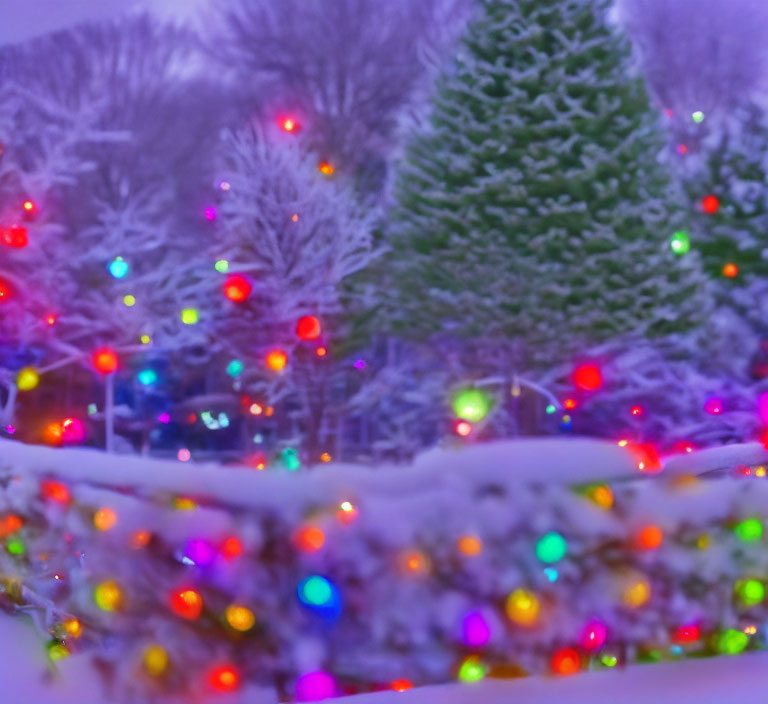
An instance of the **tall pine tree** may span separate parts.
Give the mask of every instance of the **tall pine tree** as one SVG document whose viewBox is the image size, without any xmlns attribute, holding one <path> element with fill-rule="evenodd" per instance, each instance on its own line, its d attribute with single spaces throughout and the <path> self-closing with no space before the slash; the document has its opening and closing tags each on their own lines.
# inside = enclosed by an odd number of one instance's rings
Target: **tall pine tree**
<svg viewBox="0 0 768 704">
<path fill-rule="evenodd" d="M 392 280 L 383 315 L 393 333 L 418 339 L 440 334 L 493 350 L 511 342 L 513 364 L 546 366 L 583 352 L 588 346 L 620 336 L 654 338 L 689 329 L 709 305 L 696 256 L 677 258 L 667 245 L 671 234 L 684 227 L 667 172 L 657 158 L 664 144 L 641 79 L 632 76 L 629 43 L 608 23 L 608 0 L 485 0 L 480 18 L 471 26 L 456 70 L 443 79 L 433 105 L 430 128 L 414 139 L 402 168 L 392 228 L 389 270 Z"/>
</svg>

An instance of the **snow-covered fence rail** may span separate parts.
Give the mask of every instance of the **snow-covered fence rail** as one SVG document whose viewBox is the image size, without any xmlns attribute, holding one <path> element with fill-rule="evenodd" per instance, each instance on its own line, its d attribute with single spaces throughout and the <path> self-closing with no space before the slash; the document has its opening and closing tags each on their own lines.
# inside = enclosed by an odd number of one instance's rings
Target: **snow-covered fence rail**
<svg viewBox="0 0 768 704">
<path fill-rule="evenodd" d="M 723 451 L 671 461 L 662 473 L 649 478 L 638 472 L 638 454 L 612 444 L 579 440 L 493 444 L 456 451 L 433 451 L 408 468 L 324 467 L 305 473 L 281 474 L 110 456 L 83 450 L 50 450 L 0 442 L 0 607 L 34 612 L 54 660 L 76 653 L 95 662 L 111 701 L 134 701 L 167 694 L 236 689 L 246 701 L 249 687 L 267 687 L 284 699 L 310 700 L 336 694 L 450 681 L 613 666 L 638 659 L 654 660 L 762 647 L 768 609 L 763 600 L 768 570 L 763 524 L 768 518 L 768 482 L 761 464 L 768 455 L 759 445 Z M 699 481 L 691 474 L 745 464 L 751 471 Z"/>
</svg>

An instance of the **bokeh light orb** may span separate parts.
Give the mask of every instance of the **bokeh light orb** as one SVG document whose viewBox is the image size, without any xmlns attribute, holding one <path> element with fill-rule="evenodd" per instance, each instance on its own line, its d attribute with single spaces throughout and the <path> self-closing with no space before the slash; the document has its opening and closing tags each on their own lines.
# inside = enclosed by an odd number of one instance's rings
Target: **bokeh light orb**
<svg viewBox="0 0 768 704">
<path fill-rule="evenodd" d="M 539 560 L 549 564 L 557 562 L 564 558 L 567 553 L 567 544 L 563 536 L 556 532 L 549 532 L 540 538 L 536 544 L 535 551 Z"/>
<path fill-rule="evenodd" d="M 510 620 L 517 625 L 525 627 L 529 627 L 535 625 L 538 621 L 541 608 L 540 601 L 532 591 L 520 588 L 513 591 L 509 596 L 506 602 L 506 613 Z"/>
<path fill-rule="evenodd" d="M 337 692 L 336 682 L 331 674 L 321 671 L 316 671 L 301 675 L 296 682 L 296 701 L 301 702 L 309 702 L 318 701 L 331 698 L 335 696 Z"/>
<path fill-rule="evenodd" d="M 602 374 L 600 368 L 595 364 L 581 364 L 573 371 L 573 382 L 576 387 L 581 390 L 590 392 L 595 391 L 601 387 L 603 382 Z"/>
<path fill-rule="evenodd" d="M 266 366 L 271 370 L 277 372 L 284 370 L 288 362 L 288 356 L 282 349 L 275 349 L 268 352 L 265 359 Z"/>
<path fill-rule="evenodd" d="M 322 333 L 322 327 L 319 318 L 313 315 L 307 315 L 302 317 L 297 321 L 296 328 L 296 334 L 301 340 L 308 341 L 318 339 Z"/>
<path fill-rule="evenodd" d="M 234 274 L 227 277 L 223 285 L 224 294 L 227 299 L 235 303 L 241 303 L 248 299 L 252 291 L 252 284 L 247 278 L 239 274 Z"/>
<path fill-rule="evenodd" d="M 107 375 L 115 372 L 118 367 L 118 357 L 115 351 L 111 348 L 107 347 L 103 347 L 95 351 L 92 356 L 92 362 L 94 367 L 99 374 Z"/>
<path fill-rule="evenodd" d="M 16 379 L 16 385 L 19 391 L 26 392 L 33 390 L 39 385 L 39 373 L 32 367 L 23 367 L 18 373 Z"/>
<path fill-rule="evenodd" d="M 123 279 L 128 275 L 130 268 L 128 263 L 121 257 L 117 257 L 108 264 L 108 270 L 111 276 L 116 279 Z"/>
<path fill-rule="evenodd" d="M 452 408 L 455 415 L 461 419 L 473 423 L 477 423 L 483 420 L 488 414 L 491 408 L 491 401 L 487 394 L 479 389 L 473 388 L 469 388 L 458 391 L 454 396 L 452 402 Z"/>
</svg>

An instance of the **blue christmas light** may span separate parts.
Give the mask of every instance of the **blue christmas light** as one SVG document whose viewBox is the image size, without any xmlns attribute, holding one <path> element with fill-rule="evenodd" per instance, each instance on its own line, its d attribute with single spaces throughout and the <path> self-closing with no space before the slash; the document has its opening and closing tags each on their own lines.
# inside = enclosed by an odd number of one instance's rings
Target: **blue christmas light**
<svg viewBox="0 0 768 704">
<path fill-rule="evenodd" d="M 242 373 L 244 369 L 244 365 L 242 361 L 238 359 L 230 361 L 226 369 L 226 372 L 230 377 L 235 378 L 239 377 Z"/>
<path fill-rule="evenodd" d="M 154 384 L 158 381 L 158 377 L 157 373 L 154 369 L 148 368 L 142 370 L 137 374 L 137 378 L 138 382 L 144 386 L 149 386 Z"/>
<path fill-rule="evenodd" d="M 342 606 L 340 594 L 336 586 L 324 577 L 316 575 L 303 579 L 298 586 L 297 593 L 300 603 L 316 614 L 325 618 L 334 619 L 340 615 Z"/>
<path fill-rule="evenodd" d="M 129 264 L 121 257 L 116 257 L 113 261 L 109 263 L 108 268 L 109 273 L 116 279 L 123 279 L 129 272 Z"/>
</svg>

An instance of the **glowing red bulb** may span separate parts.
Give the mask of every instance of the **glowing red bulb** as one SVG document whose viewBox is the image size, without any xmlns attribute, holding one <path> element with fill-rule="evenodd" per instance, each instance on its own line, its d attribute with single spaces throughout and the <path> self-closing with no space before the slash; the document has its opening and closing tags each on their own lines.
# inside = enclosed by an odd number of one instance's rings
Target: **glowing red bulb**
<svg viewBox="0 0 768 704">
<path fill-rule="evenodd" d="M 728 263 L 723 267 L 722 272 L 723 276 L 727 278 L 734 278 L 739 274 L 739 269 L 737 265 L 733 263 Z"/>
<path fill-rule="evenodd" d="M 0 239 L 6 246 L 14 248 L 25 248 L 28 244 L 28 233 L 26 228 L 14 225 L 12 227 L 0 229 Z"/>
<path fill-rule="evenodd" d="M 316 350 L 316 355 L 319 357 L 323 357 L 327 356 L 328 352 L 327 348 L 325 347 L 318 347 Z"/>
<path fill-rule="evenodd" d="M 238 689 L 240 681 L 240 676 L 238 670 L 233 665 L 227 664 L 223 664 L 213 667 L 208 671 L 207 680 L 210 687 L 216 691 L 225 692 L 231 692 Z"/>
<path fill-rule="evenodd" d="M 222 544 L 220 550 L 223 557 L 228 561 L 230 561 L 242 555 L 244 549 L 240 540 L 235 537 L 228 537 Z"/>
<path fill-rule="evenodd" d="M 643 409 L 640 405 L 636 405 L 631 408 L 631 414 L 634 416 L 639 416 L 643 415 Z"/>
<path fill-rule="evenodd" d="M 458 421 L 455 426 L 455 430 L 458 435 L 462 437 L 468 437 L 472 432 L 472 426 L 469 422 L 465 421 Z"/>
<path fill-rule="evenodd" d="M 46 499 L 55 503 L 66 504 L 70 502 L 70 495 L 69 491 L 65 485 L 59 482 L 52 480 L 45 480 L 41 482 L 40 487 L 41 495 Z"/>
<path fill-rule="evenodd" d="M 35 209 L 35 204 L 30 200 L 28 200 L 23 203 L 23 209 L 28 213 L 32 213 Z"/>
<path fill-rule="evenodd" d="M 46 323 L 50 326 L 52 326 L 56 323 L 57 319 L 55 315 L 51 314 L 50 314 L 45 318 Z"/>
<path fill-rule="evenodd" d="M 6 280 L 0 277 L 0 304 L 7 302 L 11 300 L 13 296 L 13 290 L 11 284 Z"/>
<path fill-rule="evenodd" d="M 410 680 L 403 679 L 393 681 L 390 685 L 391 689 L 398 692 L 403 692 L 412 689 L 414 685 Z"/>
<path fill-rule="evenodd" d="M 250 295 L 252 291 L 252 285 L 246 278 L 239 274 L 235 274 L 228 277 L 225 282 L 223 288 L 225 296 L 231 301 L 237 303 L 245 301 Z"/>
<path fill-rule="evenodd" d="M 316 316 L 308 315 L 300 318 L 296 325 L 296 334 L 300 339 L 305 341 L 314 340 L 321 336 L 322 330 L 320 321 Z"/>
<path fill-rule="evenodd" d="M 290 133 L 295 133 L 300 129 L 300 125 L 296 119 L 291 117 L 287 117 L 279 120 L 279 125 L 285 132 Z"/>
<path fill-rule="evenodd" d="M 717 213 L 720 207 L 720 201 L 716 196 L 712 195 L 708 195 L 703 197 L 701 201 L 701 205 L 702 209 L 705 214 L 712 215 Z"/>
<path fill-rule="evenodd" d="M 569 410 L 573 410 L 577 407 L 578 403 L 575 399 L 571 398 L 567 398 L 563 403 L 565 409 Z"/>
<path fill-rule="evenodd" d="M 674 632 L 672 640 L 677 644 L 681 644 L 697 642 L 700 638 L 700 630 L 698 626 L 694 624 L 695 625 L 687 625 L 678 627 Z"/>
<path fill-rule="evenodd" d="M 169 604 L 172 611 L 177 615 L 184 619 L 193 621 L 198 619 L 202 613 L 203 605 L 203 600 L 201 595 L 195 590 L 191 588 L 183 588 L 174 592 L 170 595 Z"/>
<path fill-rule="evenodd" d="M 594 391 L 601 387 L 603 382 L 600 368 L 594 364 L 583 364 L 576 368 L 573 374 L 573 381 L 575 386 L 579 389 L 585 391 Z"/>
<path fill-rule="evenodd" d="M 705 412 L 711 415 L 718 415 L 722 414 L 723 410 L 723 403 L 722 399 L 718 398 L 710 398 L 705 402 L 704 407 Z"/>
<path fill-rule="evenodd" d="M 118 358 L 116 352 L 110 348 L 106 347 L 100 349 L 93 353 L 92 357 L 92 361 L 95 368 L 99 373 L 106 375 L 113 373 L 117 370 L 118 364 Z"/>
<path fill-rule="evenodd" d="M 569 648 L 565 648 L 558 651 L 552 656 L 551 663 L 552 670 L 555 674 L 562 675 L 572 675 L 578 673 L 581 668 L 581 659 L 579 654 L 576 650 Z"/>
</svg>

